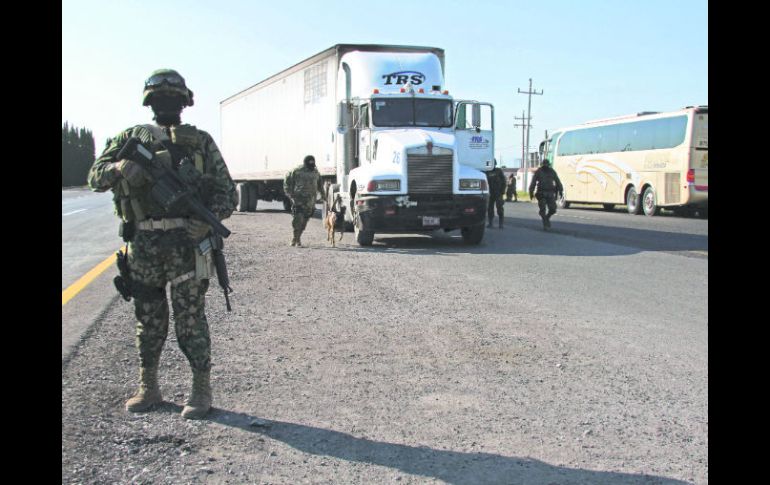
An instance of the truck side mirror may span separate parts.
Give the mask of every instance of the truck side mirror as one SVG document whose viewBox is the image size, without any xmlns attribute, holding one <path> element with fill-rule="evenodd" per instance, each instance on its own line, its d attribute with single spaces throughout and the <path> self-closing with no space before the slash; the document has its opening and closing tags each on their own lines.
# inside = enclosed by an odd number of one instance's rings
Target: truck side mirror
<svg viewBox="0 0 770 485">
<path fill-rule="evenodd" d="M 481 109 L 479 104 L 474 103 L 472 106 L 472 126 L 478 132 L 480 131 L 481 121 Z"/>
</svg>

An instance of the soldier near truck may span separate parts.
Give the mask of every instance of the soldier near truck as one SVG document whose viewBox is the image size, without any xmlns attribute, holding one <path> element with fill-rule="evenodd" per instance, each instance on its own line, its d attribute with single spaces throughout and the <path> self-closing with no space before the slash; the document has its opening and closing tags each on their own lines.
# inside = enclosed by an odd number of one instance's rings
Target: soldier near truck
<svg viewBox="0 0 770 485">
<path fill-rule="evenodd" d="M 158 382 L 158 370 L 161 352 L 168 334 L 169 310 L 165 286 L 169 284 L 177 340 L 192 369 L 193 380 L 191 393 L 182 411 L 182 417 L 199 420 L 210 411 L 212 396 L 210 382 L 210 335 L 205 313 L 205 298 L 211 273 L 211 257 L 200 253 L 196 245 L 208 237 L 213 227 L 197 218 L 189 205 L 166 207 L 162 204 L 152 175 L 137 162 L 119 158 L 118 154 L 131 142 L 141 141 L 143 153 L 151 159 L 154 169 L 162 167 L 180 176 L 184 173 L 190 176 L 189 185 L 195 187 L 204 211 L 210 213 L 212 223 L 230 216 L 236 205 L 234 184 L 227 167 L 212 137 L 206 132 L 181 122 L 181 112 L 185 107 L 193 105 L 193 94 L 177 71 L 166 69 L 154 71 L 145 82 L 142 105 L 151 106 L 156 124 L 138 125 L 125 130 L 109 141 L 101 156 L 96 159 L 88 174 L 88 187 L 97 192 L 113 190 L 116 214 L 121 218 L 121 234 L 127 243 L 127 255 L 119 254 L 122 278 L 126 266 L 130 271 L 119 288 L 128 291 L 124 298 L 133 296 L 136 319 L 136 343 L 140 364 L 140 382 L 137 391 L 125 404 L 129 412 L 144 412 L 163 401 Z"/>
<path fill-rule="evenodd" d="M 557 174 L 553 169 L 548 159 L 543 159 L 542 165 L 534 174 L 529 187 L 529 195 L 531 199 L 537 197 L 539 208 L 539 214 L 542 220 L 544 230 L 548 230 L 551 226 L 550 221 L 551 216 L 556 213 L 556 196 L 563 197 L 563 186 Z M 549 211 L 546 213 L 546 206 Z"/>
<path fill-rule="evenodd" d="M 488 228 L 492 228 L 495 206 L 499 219 L 499 228 L 503 229 L 504 209 L 503 195 L 506 185 L 506 180 L 501 168 L 497 167 L 496 159 L 493 159 L 493 169 L 486 173 L 489 187 L 488 214 Z"/>
<path fill-rule="evenodd" d="M 515 174 L 510 174 L 507 180 L 506 201 L 510 201 L 512 200 L 518 201 L 516 188 L 517 186 L 517 180 Z"/>
<path fill-rule="evenodd" d="M 324 191 L 320 174 L 316 168 L 315 159 L 312 155 L 308 155 L 303 159 L 303 164 L 288 172 L 284 180 L 284 191 L 291 201 L 293 236 L 289 246 L 302 246 L 300 238 L 313 214 L 318 193 Z"/>
</svg>

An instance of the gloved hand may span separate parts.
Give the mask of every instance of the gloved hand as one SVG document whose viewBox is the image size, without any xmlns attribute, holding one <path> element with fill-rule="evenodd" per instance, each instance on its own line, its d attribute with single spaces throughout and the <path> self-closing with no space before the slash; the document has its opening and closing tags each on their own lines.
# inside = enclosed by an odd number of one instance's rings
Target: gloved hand
<svg viewBox="0 0 770 485">
<path fill-rule="evenodd" d="M 207 234 L 210 231 L 211 227 L 206 223 L 197 219 L 191 218 L 187 220 L 185 228 L 189 237 L 197 243 L 203 239 Z"/>
<path fill-rule="evenodd" d="M 147 172 L 138 164 L 130 160 L 122 160 L 117 163 L 116 168 L 119 174 L 128 181 L 129 185 L 134 186 L 140 186 L 146 183 L 149 179 Z"/>
<path fill-rule="evenodd" d="M 534 200 L 534 194 L 530 192 L 529 195 L 531 200 Z"/>
</svg>

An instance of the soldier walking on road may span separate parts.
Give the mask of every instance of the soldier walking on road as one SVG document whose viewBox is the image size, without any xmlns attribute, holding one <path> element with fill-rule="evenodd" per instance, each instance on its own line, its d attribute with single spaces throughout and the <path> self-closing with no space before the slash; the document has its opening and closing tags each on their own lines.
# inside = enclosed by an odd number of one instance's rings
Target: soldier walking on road
<svg viewBox="0 0 770 485">
<path fill-rule="evenodd" d="M 507 181 L 506 198 L 507 201 L 511 201 L 513 197 L 516 202 L 518 201 L 516 188 L 517 184 L 517 180 L 514 174 L 510 174 Z"/>
<path fill-rule="evenodd" d="M 284 180 L 284 192 L 290 199 L 292 203 L 292 215 L 293 236 L 290 246 L 302 246 L 300 238 L 314 212 L 318 192 L 323 192 L 322 182 L 320 174 L 316 168 L 315 159 L 311 154 L 303 159 L 303 164 L 288 172 Z"/>
<path fill-rule="evenodd" d="M 563 196 L 563 187 L 557 174 L 552 168 L 548 159 L 544 159 L 541 166 L 534 174 L 529 187 L 529 194 L 531 199 L 537 197 L 539 208 L 539 213 L 542 219 L 544 230 L 551 228 L 550 220 L 551 216 L 556 213 L 556 201 L 557 193 L 559 197 Z M 546 205 L 548 209 L 548 213 L 546 215 Z"/>
<path fill-rule="evenodd" d="M 192 211 L 186 207 L 165 208 L 157 202 L 151 189 L 156 186 L 148 172 L 136 162 L 116 159 L 118 154 L 130 138 L 137 137 L 152 154 L 152 162 L 185 176 L 188 184 L 196 188 L 204 206 L 221 221 L 230 216 L 236 205 L 235 187 L 225 163 L 212 137 L 206 132 L 180 122 L 183 108 L 193 105 L 193 92 L 187 88 L 184 80 L 175 70 L 164 69 L 153 72 L 144 84 L 143 105 L 152 107 L 155 123 L 135 126 L 125 130 L 109 141 L 100 157 L 96 159 L 88 174 L 88 186 L 97 193 L 112 189 L 116 213 L 121 219 L 120 234 L 128 244 L 127 257 L 130 279 L 125 280 L 128 290 L 124 298 L 133 297 L 137 322 L 136 341 L 140 363 L 140 383 L 137 392 L 125 404 L 129 412 L 145 411 L 163 401 L 157 378 L 162 348 L 168 335 L 169 311 L 166 288 L 169 283 L 177 340 L 192 369 L 193 380 L 191 393 L 181 414 L 187 419 L 200 419 L 209 412 L 212 400 L 210 382 L 210 337 L 205 311 L 205 297 L 209 284 L 211 252 L 203 256 L 196 246 L 209 234 L 211 226 L 193 217 Z"/>
<path fill-rule="evenodd" d="M 492 223 L 494 216 L 494 211 L 496 206 L 499 219 L 499 229 L 503 228 L 504 205 L 503 196 L 505 190 L 506 182 L 505 177 L 501 169 L 497 167 L 496 159 L 493 159 L 493 168 L 486 173 L 489 189 L 488 214 L 488 228 L 492 228 Z"/>
</svg>

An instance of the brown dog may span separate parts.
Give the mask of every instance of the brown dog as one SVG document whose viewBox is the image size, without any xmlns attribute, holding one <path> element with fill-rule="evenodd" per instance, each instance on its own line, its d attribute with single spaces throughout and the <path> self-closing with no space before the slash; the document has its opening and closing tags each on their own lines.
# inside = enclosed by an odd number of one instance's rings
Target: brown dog
<svg viewBox="0 0 770 485">
<path fill-rule="evenodd" d="M 327 232 L 327 241 L 331 241 L 333 247 L 336 247 L 335 237 L 334 235 L 338 217 L 342 215 L 341 210 L 337 207 L 341 207 L 341 198 L 338 194 L 333 204 L 324 218 L 324 227 Z M 345 232 L 340 232 L 340 236 L 339 240 L 341 240 Z"/>
</svg>

